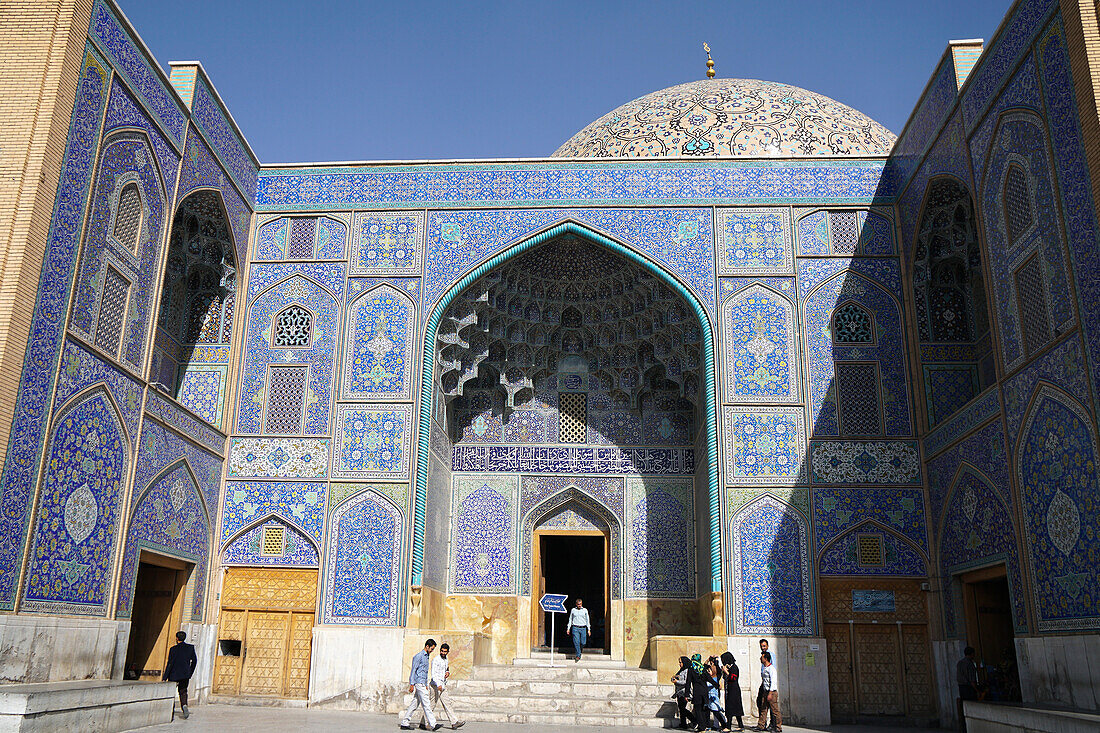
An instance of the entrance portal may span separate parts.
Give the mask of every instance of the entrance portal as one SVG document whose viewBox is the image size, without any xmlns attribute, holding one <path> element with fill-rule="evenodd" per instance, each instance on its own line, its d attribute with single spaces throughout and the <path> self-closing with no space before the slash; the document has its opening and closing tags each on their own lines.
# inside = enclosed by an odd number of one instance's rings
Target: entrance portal
<svg viewBox="0 0 1100 733">
<path fill-rule="evenodd" d="M 1021 697 L 1017 670 L 1009 586 L 1005 566 L 1001 566 L 971 572 L 961 576 L 966 622 L 968 644 L 974 647 L 985 672 L 989 699 L 1001 701 L 1019 701 Z"/>
<path fill-rule="evenodd" d="M 135 590 L 131 628 L 125 666 L 125 676 L 130 679 L 160 680 L 170 647 L 174 644 L 174 634 L 180 627 L 185 587 L 194 565 L 143 551 L 140 558 Z"/>
<path fill-rule="evenodd" d="M 551 530 L 539 530 L 534 533 L 533 543 L 535 570 L 536 601 L 533 605 L 537 618 L 532 648 L 546 650 L 552 645 L 568 653 L 572 648 L 571 637 L 566 634 L 568 614 L 560 614 L 552 625 L 550 614 L 542 612 L 536 600 L 544 593 L 564 593 L 568 595 L 566 602 L 567 610 L 573 608 L 577 597 L 581 598 L 589 612 L 591 633 L 585 648 L 610 654 L 610 638 L 607 632 L 607 625 L 610 614 L 608 535 L 598 532 L 569 533 Z M 556 630 L 557 639 L 551 639 L 552 627 Z"/>
</svg>

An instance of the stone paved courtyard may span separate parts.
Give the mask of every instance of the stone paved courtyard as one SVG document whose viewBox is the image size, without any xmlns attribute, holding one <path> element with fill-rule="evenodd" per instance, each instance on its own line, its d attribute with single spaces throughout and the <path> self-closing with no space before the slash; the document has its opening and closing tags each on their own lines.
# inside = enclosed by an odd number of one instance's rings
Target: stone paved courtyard
<svg viewBox="0 0 1100 733">
<path fill-rule="evenodd" d="M 221 705 L 193 705 L 190 719 L 184 720 L 177 716 L 173 723 L 137 729 L 144 733 L 156 733 L 174 731 L 194 733 L 253 733 L 258 730 L 267 731 L 324 731 L 328 733 L 371 733 L 398 730 L 397 716 L 340 711 L 294 708 L 252 707 Z M 783 730 L 790 733 L 898 733 L 929 729 L 877 726 L 838 726 L 805 728 L 786 725 Z M 462 730 L 492 733 L 515 730 L 517 724 L 472 722 L 467 724 Z M 540 730 L 550 733 L 575 733 L 580 730 L 623 731 L 621 727 L 540 726 Z"/>
</svg>

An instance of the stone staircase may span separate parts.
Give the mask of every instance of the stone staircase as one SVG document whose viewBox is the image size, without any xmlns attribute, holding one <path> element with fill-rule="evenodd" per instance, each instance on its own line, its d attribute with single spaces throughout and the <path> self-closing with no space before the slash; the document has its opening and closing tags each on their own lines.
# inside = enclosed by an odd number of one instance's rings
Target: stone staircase
<svg viewBox="0 0 1100 733">
<path fill-rule="evenodd" d="M 468 721 L 558 725 L 674 727 L 677 722 L 675 701 L 671 699 L 672 684 L 659 684 L 656 671 L 627 668 L 624 663 L 611 661 L 609 656 L 585 654 L 579 663 L 555 653 L 554 667 L 549 667 L 549 654 L 537 653 L 530 659 L 516 659 L 512 665 L 475 666 L 470 680 L 454 680 L 450 692 L 457 715 Z"/>
</svg>

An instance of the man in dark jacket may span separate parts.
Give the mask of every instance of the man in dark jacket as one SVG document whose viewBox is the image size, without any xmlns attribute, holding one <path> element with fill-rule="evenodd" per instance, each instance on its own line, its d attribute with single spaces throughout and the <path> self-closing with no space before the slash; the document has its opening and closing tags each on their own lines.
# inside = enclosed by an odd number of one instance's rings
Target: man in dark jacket
<svg viewBox="0 0 1100 733">
<path fill-rule="evenodd" d="M 176 634 L 177 644 L 170 649 L 162 678 L 164 680 L 173 681 L 177 683 L 183 718 L 189 718 L 187 689 L 189 681 L 193 674 L 197 664 L 197 656 L 193 645 L 185 642 L 186 633 L 179 630 Z"/>
</svg>

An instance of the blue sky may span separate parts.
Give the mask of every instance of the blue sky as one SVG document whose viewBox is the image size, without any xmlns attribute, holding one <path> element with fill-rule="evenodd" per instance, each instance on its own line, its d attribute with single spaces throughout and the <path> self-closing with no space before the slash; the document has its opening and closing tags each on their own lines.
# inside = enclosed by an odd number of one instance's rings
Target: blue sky
<svg viewBox="0 0 1100 733">
<path fill-rule="evenodd" d="M 518 2 L 374 2 L 282 0 L 120 0 L 121 7 L 163 66 L 170 60 L 200 60 L 262 163 L 382 159 L 443 159 L 547 156 L 582 127 L 623 103 L 655 90 L 705 77 L 704 40 L 710 44 L 719 76 L 781 81 L 816 91 L 856 108 L 899 133 L 950 38 L 990 38 L 1010 6 L 1008 0 L 826 1 L 768 0 L 764 2 L 674 0 Z"/>
</svg>

